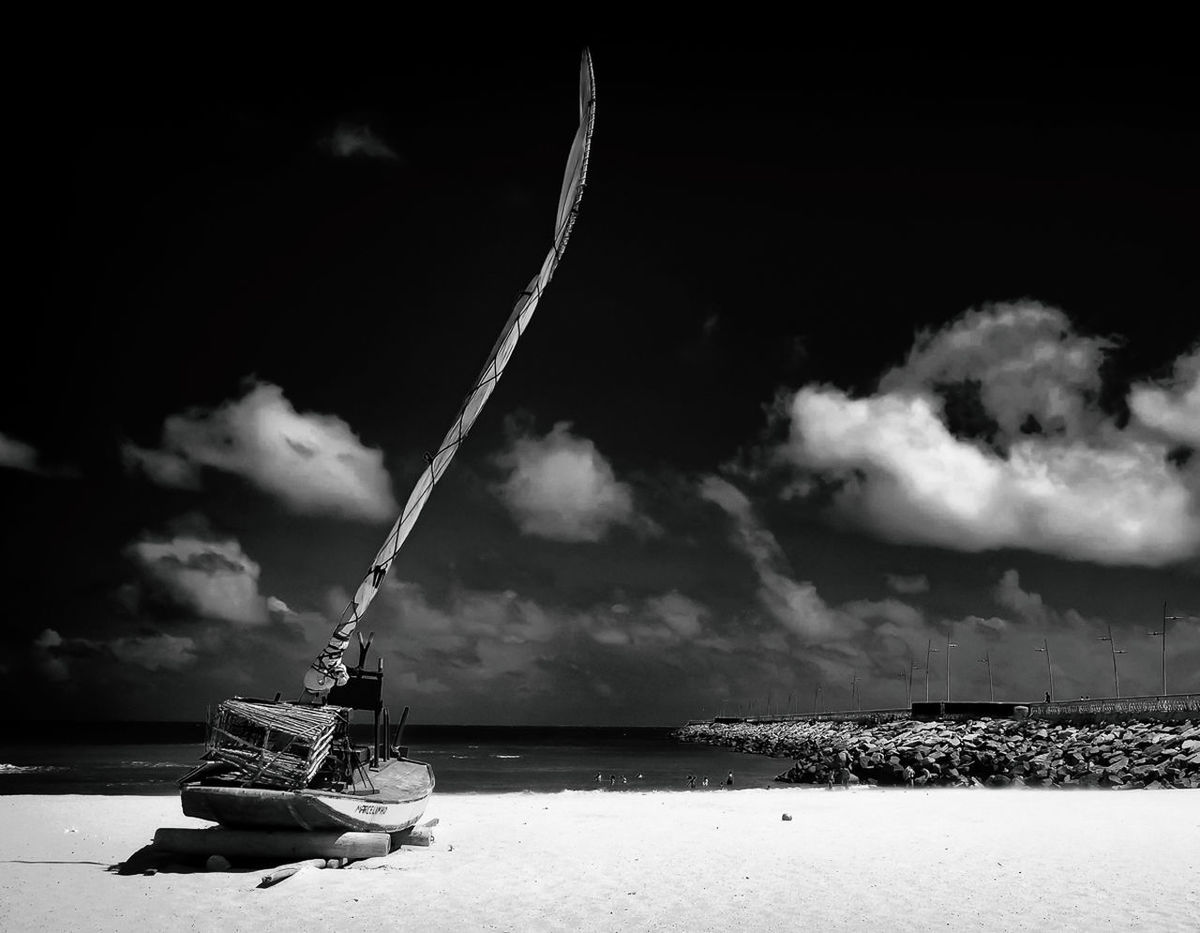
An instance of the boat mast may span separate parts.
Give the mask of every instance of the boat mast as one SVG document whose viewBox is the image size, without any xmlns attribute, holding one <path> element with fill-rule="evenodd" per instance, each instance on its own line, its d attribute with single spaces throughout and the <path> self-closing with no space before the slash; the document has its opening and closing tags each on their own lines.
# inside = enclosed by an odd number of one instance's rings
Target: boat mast
<svg viewBox="0 0 1200 933">
<path fill-rule="evenodd" d="M 586 184 L 595 108 L 594 78 L 591 54 L 586 48 L 582 54 L 579 88 L 579 124 L 568 159 L 559 200 L 553 241 L 540 269 L 519 296 L 476 381 L 463 400 L 457 416 L 435 453 L 426 455 L 427 465 L 325 646 L 305 674 L 303 701 L 318 702 L 336 685 L 345 684 L 349 678 L 342 659 L 351 637 L 373 600 L 435 486 L 475 422 L 506 367 L 564 253 L 577 215 Z"/>
</svg>

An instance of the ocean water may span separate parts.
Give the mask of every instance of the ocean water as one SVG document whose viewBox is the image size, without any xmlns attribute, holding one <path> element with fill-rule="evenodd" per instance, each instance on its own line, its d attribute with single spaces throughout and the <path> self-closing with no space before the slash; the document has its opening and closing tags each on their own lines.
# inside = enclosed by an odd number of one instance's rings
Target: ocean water
<svg viewBox="0 0 1200 933">
<path fill-rule="evenodd" d="M 728 773 L 733 771 L 736 788 L 770 786 L 775 775 L 789 768 L 790 761 L 674 741 L 669 728 L 412 726 L 404 734 L 410 757 L 432 764 L 440 793 L 667 790 L 697 792 L 719 792 Z M 124 723 L 116 724 L 25 724 L 19 734 L 10 728 L 0 746 L 0 794 L 80 794 L 169 795 L 179 792 L 176 781 L 198 762 L 203 752 L 203 725 L 190 723 Z M 696 777 L 694 790 L 687 785 L 688 774 Z"/>
</svg>

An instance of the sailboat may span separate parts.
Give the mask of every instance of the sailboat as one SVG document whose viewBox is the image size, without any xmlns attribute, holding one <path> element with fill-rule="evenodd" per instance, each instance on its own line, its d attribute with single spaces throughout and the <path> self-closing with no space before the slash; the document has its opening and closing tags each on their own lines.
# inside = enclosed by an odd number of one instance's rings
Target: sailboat
<svg viewBox="0 0 1200 933">
<path fill-rule="evenodd" d="M 409 710 L 406 706 L 394 734 L 383 698 L 383 662 L 369 670 L 365 661 L 373 640 L 358 633 L 358 665 L 347 669 L 343 656 L 429 497 L 494 390 L 564 254 L 586 185 L 595 106 L 593 66 L 589 51 L 583 51 L 579 83 L 579 124 L 567 163 L 558 204 L 552 245 L 540 268 L 520 294 L 483 367 L 436 452 L 426 456 L 427 464 L 324 648 L 305 674 L 303 694 L 295 701 L 231 698 L 210 711 L 203 762 L 180 780 L 183 813 L 229 827 L 275 830 L 401 832 L 417 824 L 435 787 L 432 766 L 410 758 L 401 742 Z M 355 710 L 373 713 L 373 741 L 356 745 L 349 726 Z"/>
</svg>

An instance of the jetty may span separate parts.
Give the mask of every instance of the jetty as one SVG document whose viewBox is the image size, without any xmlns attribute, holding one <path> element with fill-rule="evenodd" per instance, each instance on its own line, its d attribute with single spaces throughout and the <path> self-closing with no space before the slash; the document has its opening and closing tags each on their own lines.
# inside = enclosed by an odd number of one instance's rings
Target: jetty
<svg viewBox="0 0 1200 933">
<path fill-rule="evenodd" d="M 855 784 L 906 786 L 1087 786 L 1115 788 L 1200 788 L 1200 694 L 1040 703 L 914 702 L 909 709 L 859 710 L 749 718 L 720 717 L 690 722 L 675 733 L 681 741 L 717 745 L 794 761 L 776 778 L 779 782 L 844 786 Z"/>
</svg>

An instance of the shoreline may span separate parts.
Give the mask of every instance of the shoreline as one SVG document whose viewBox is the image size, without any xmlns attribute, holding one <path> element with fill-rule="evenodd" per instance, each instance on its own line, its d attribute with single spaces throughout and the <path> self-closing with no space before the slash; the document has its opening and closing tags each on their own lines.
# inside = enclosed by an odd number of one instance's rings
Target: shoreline
<svg viewBox="0 0 1200 933">
<path fill-rule="evenodd" d="M 732 923 L 858 929 L 879 923 L 896 930 L 956 929 L 1019 930 L 1118 928 L 1186 929 L 1200 895 L 1200 795 L 1157 792 L 1117 795 L 1087 790 L 1065 793 L 1033 789 L 964 794 L 951 789 L 860 788 L 846 792 L 783 786 L 705 794 L 652 791 L 433 795 L 423 819 L 439 818 L 433 846 L 395 852 L 379 870 L 303 871 L 274 888 L 257 889 L 259 871 L 198 872 L 119 876 L 108 869 L 148 843 L 158 827 L 208 825 L 183 816 L 175 797 L 13 796 L 0 798 L 0 829 L 6 842 L 0 875 L 0 910 L 10 929 L 156 929 L 168 915 L 176 928 L 289 930 L 331 916 L 377 930 L 416 923 L 427 929 L 727 929 Z"/>
</svg>

